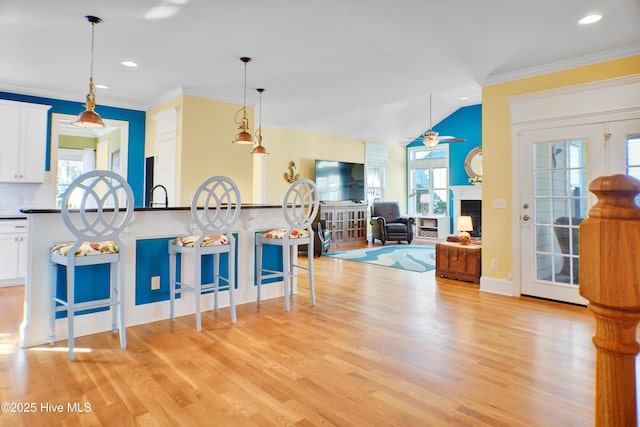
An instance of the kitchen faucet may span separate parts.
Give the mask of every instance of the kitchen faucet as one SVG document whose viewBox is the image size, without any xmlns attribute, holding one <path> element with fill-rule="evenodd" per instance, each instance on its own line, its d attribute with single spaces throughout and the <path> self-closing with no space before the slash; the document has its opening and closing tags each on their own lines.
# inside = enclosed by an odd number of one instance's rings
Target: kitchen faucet
<svg viewBox="0 0 640 427">
<path fill-rule="evenodd" d="M 165 197 L 164 204 L 164 208 L 167 209 L 168 207 L 168 194 L 166 189 L 167 188 L 162 185 L 156 185 L 151 189 L 150 193 L 150 197 L 149 200 L 148 207 L 153 207 L 154 205 L 153 198 L 154 192 L 157 188 L 161 188 L 164 192 Z"/>
</svg>

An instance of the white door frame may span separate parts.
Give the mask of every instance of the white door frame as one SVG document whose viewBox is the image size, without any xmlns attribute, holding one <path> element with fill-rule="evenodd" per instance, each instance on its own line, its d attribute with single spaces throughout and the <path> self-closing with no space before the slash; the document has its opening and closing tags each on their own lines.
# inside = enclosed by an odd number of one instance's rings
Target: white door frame
<svg viewBox="0 0 640 427">
<path fill-rule="evenodd" d="M 511 105 L 512 135 L 511 139 L 512 157 L 512 260 L 512 295 L 517 296 L 521 295 L 522 284 L 521 253 L 521 226 L 520 214 L 521 210 L 520 177 L 518 173 L 522 153 L 519 143 L 519 134 L 523 131 L 554 127 L 573 126 L 594 123 L 606 123 L 614 121 L 640 118 L 640 106 L 637 101 L 640 97 L 640 75 L 603 81 L 507 98 Z"/>
</svg>

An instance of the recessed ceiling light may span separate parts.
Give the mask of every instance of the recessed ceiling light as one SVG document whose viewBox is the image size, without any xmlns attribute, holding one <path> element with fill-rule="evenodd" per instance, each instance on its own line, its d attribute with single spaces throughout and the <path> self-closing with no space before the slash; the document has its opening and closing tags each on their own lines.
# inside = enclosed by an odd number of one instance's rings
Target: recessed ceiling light
<svg viewBox="0 0 640 427">
<path fill-rule="evenodd" d="M 601 20 L 603 16 L 600 14 L 591 14 L 584 17 L 578 21 L 579 24 L 584 25 L 592 24 L 597 22 Z"/>
<path fill-rule="evenodd" d="M 460 97 L 460 101 L 464 101 L 468 100 L 468 97 L 462 96 L 464 97 Z"/>
<path fill-rule="evenodd" d="M 98 89 L 109 89 L 109 86 L 104 84 L 97 84 L 94 86 Z"/>
<path fill-rule="evenodd" d="M 179 11 L 179 6 L 161 5 L 160 6 L 156 6 L 151 9 L 145 14 L 145 18 L 151 20 L 161 19 L 165 19 L 174 15 Z"/>
<path fill-rule="evenodd" d="M 124 66 L 134 68 L 138 66 L 138 64 L 132 61 L 123 61 L 120 63 Z"/>
</svg>

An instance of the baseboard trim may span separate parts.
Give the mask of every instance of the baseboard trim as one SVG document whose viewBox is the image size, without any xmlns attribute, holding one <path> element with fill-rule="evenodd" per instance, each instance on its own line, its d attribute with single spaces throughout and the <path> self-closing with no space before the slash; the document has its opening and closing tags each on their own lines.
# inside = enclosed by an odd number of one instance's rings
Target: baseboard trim
<svg viewBox="0 0 640 427">
<path fill-rule="evenodd" d="M 482 276 L 480 280 L 480 291 L 503 295 L 512 296 L 518 296 L 518 292 L 516 292 L 513 281 L 502 279 Z"/>
</svg>

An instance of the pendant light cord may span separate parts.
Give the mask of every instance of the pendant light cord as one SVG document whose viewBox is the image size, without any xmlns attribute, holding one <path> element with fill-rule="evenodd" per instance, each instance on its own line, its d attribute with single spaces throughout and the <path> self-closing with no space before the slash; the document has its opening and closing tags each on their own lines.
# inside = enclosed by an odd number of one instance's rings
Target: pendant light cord
<svg viewBox="0 0 640 427">
<path fill-rule="evenodd" d="M 260 105 L 259 122 L 259 127 L 261 130 L 261 125 L 262 107 L 262 91 L 259 91 L 259 101 Z"/>
<path fill-rule="evenodd" d="M 246 101 L 247 75 L 247 62 L 244 62 L 245 67 L 244 68 L 244 93 L 243 104 L 243 108 L 246 109 Z"/>
<path fill-rule="evenodd" d="M 93 72 L 94 52 L 94 43 L 95 27 L 95 23 L 92 22 L 92 28 L 91 47 L 91 52 L 90 71 L 90 78 L 92 81 L 93 76 Z"/>
<path fill-rule="evenodd" d="M 90 67 L 90 80 L 92 83 L 93 79 L 94 54 L 95 36 L 95 25 L 100 23 L 103 21 L 99 17 L 93 16 L 88 16 L 84 17 L 91 23 L 91 44 Z"/>
</svg>

